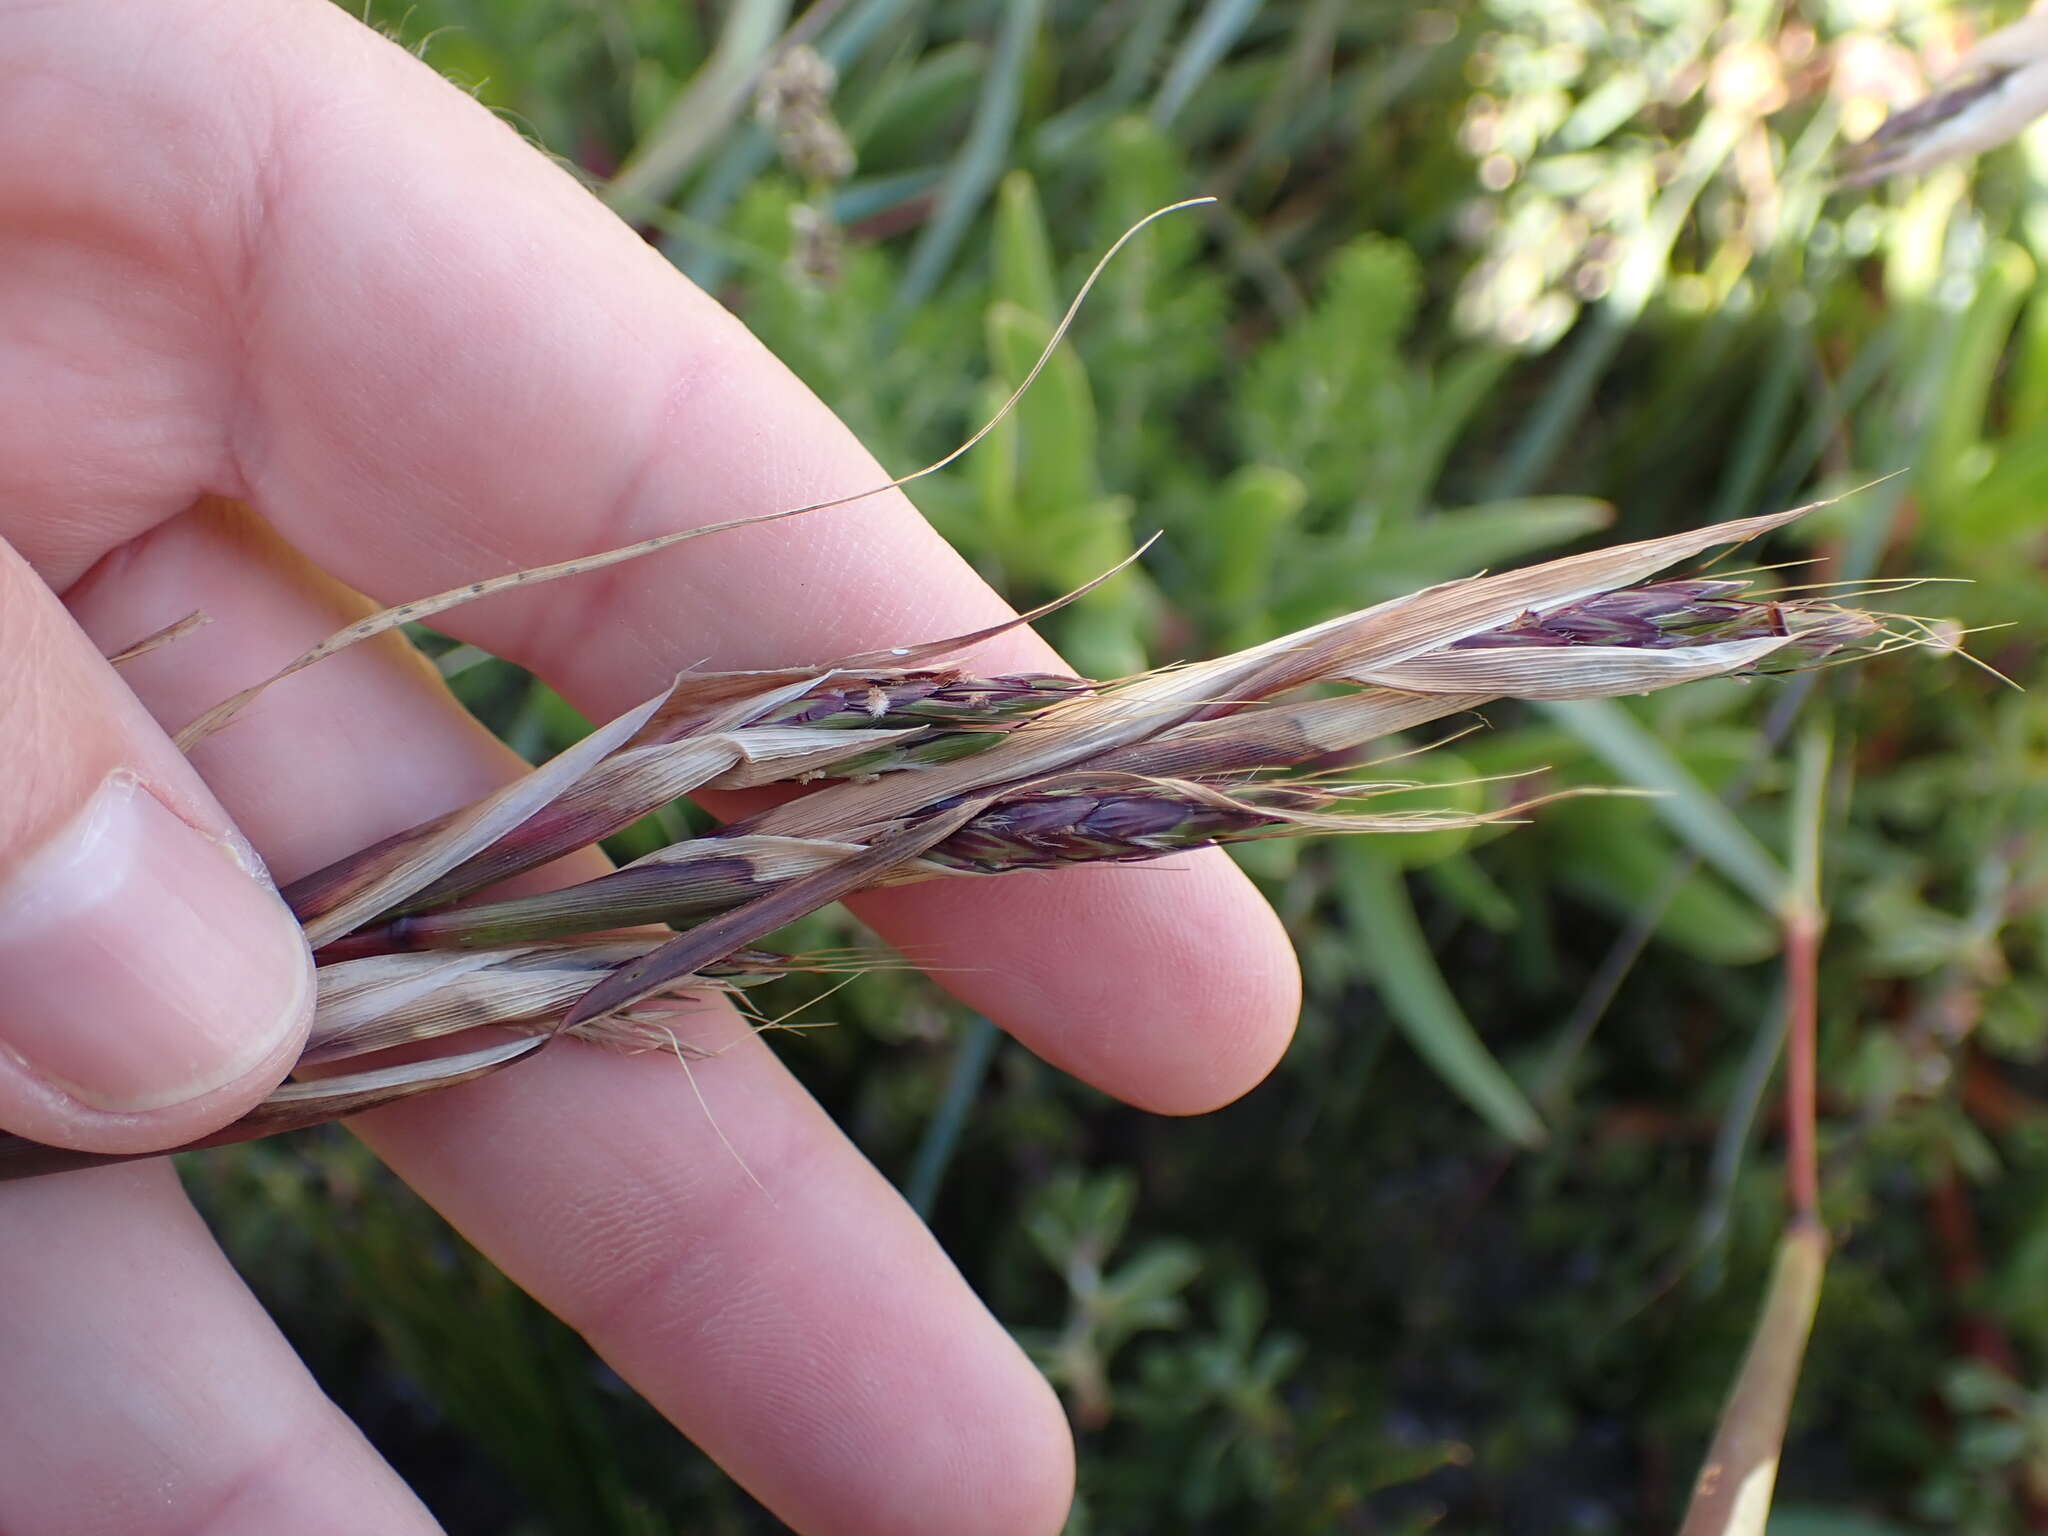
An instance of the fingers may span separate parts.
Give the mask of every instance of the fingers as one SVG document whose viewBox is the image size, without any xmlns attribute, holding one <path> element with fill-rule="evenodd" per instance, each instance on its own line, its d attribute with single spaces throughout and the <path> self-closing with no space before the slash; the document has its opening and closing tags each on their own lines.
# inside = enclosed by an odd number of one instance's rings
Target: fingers
<svg viewBox="0 0 2048 1536">
<path fill-rule="evenodd" d="M 1163 1114 L 1198 1114 L 1231 1102 L 1265 1077 L 1285 1050 L 1299 1006 L 1299 974 L 1289 939 L 1275 914 L 1225 855 L 1214 851 L 1120 867 L 1083 867 L 981 880 L 950 880 L 871 893 L 848 904 L 966 1004 L 998 1021 L 1049 1062 L 1135 1105 Z"/>
<path fill-rule="evenodd" d="M 0 191 L 63 210 L 18 222 L 30 249 L 17 265 L 55 292 L 0 293 L 0 503 L 67 511 L 6 527 L 60 584 L 84 570 L 87 533 L 109 548 L 210 487 L 243 490 L 321 564 L 389 601 L 715 519 L 789 506 L 878 484 L 884 474 L 819 403 L 728 315 L 484 109 L 333 7 L 197 7 L 149 36 L 192 67 L 145 69 L 120 125 L 62 118 L 60 91 L 0 99 L 0 129 L 49 152 L 0 163 Z M 1220 855 L 1203 855 L 1187 877 L 1148 870 L 905 892 L 867 906 L 888 939 L 942 964 L 941 979 L 1043 1054 L 1158 1110 L 1202 1109 L 1251 1087 L 1286 1045 L 1299 995 L 1291 954 L 1270 912 Z M 535 667 L 587 713 L 604 717 L 655 691 L 679 665 L 779 665 L 966 631 L 1001 615 L 1003 606 L 895 493 L 832 512 L 691 544 L 650 560 L 453 611 L 448 628 Z M 93 79 L 106 66 L 71 30 L 44 23 L 45 77 Z M 969 658 L 989 671 L 1050 665 L 1039 641 L 1014 634 Z M 46 311 L 103 316 L 110 293 L 126 308 L 34 348 Z M 132 140 L 143 150 L 117 177 L 90 146 Z M 250 658 L 231 685 L 256 682 L 275 661 Z M 33 347 L 20 369 L 3 366 L 16 335 Z M 61 381 L 9 393 L 8 378 Z"/>
<path fill-rule="evenodd" d="M 966 1288 L 921 1223 L 762 1045 L 726 1009 L 675 1026 L 684 1045 L 714 1054 L 694 1064 L 695 1091 L 674 1058 L 624 1058 L 577 1046 L 479 1085 L 458 1103 L 378 1111 L 362 1128 L 381 1154 L 524 1287 L 564 1318 L 674 1423 L 797 1530 L 824 1536 L 1057 1532 L 1072 1492 L 1072 1448 L 1051 1390 Z"/>
<path fill-rule="evenodd" d="M 387 600 L 704 522 L 790 506 L 878 484 L 888 477 L 820 403 L 736 323 L 553 166 L 411 58 L 327 12 L 292 80 L 350 75 L 356 86 L 333 110 L 296 117 L 277 151 L 282 201 L 264 232 L 262 305 L 250 339 L 259 402 L 243 462 L 259 506 L 322 565 Z M 911 891 L 859 905 L 890 940 L 940 963 L 940 980 L 1047 1056 L 1116 1094 L 1162 1110 L 1205 1110 L 1250 1088 L 1285 1049 L 1299 1004 L 1292 949 L 1268 908 L 1223 855 L 1209 853 L 1157 871 L 1066 874 L 1029 884 Z M 713 539 L 602 574 L 449 613 L 446 626 L 537 669 L 586 711 L 605 717 L 652 693 L 681 665 L 779 665 L 967 631 L 1007 611 L 896 492 L 843 509 Z M 972 664 L 993 671 L 1055 665 L 1037 638 L 1018 634 L 981 649 Z M 350 251 L 349 281 L 337 286 L 332 253 Z"/>
<path fill-rule="evenodd" d="M 7 1533 L 79 1536 L 270 1536 L 277 1532 L 422 1536 L 438 1527 L 316 1385 L 227 1265 L 181 1194 L 168 1164 L 155 1163 L 0 1186 L 0 1524 Z"/>
<path fill-rule="evenodd" d="M 195 1137 L 233 1118 L 278 1081 L 295 1055 L 312 1007 L 311 961 L 296 925 L 256 859 L 201 782 L 54 597 L 10 549 L 0 543 L 0 783 L 9 787 L 0 800 L 0 1126 L 41 1140 L 103 1151 L 145 1151 Z"/>
<path fill-rule="evenodd" d="M 516 1280 L 583 1332 L 620 1373 L 791 1524 L 808 1532 L 1054 1532 L 1063 1521 L 1073 1473 L 1065 1422 L 1044 1381 L 975 1299 L 924 1228 L 757 1039 L 723 1012 L 677 1024 L 708 1055 L 689 1069 L 664 1056 L 623 1057 L 569 1042 L 490 1080 L 368 1117 L 360 1126 L 382 1153 Z M 465 799 L 517 765 L 466 718 L 422 669 L 366 646 L 321 669 L 202 748 L 202 767 L 285 876 Z M 259 525 L 206 512 L 169 524 L 73 594 L 87 625 L 199 603 L 218 616 L 210 628 L 135 665 L 136 687 L 169 715 L 219 694 L 249 654 L 287 654 L 333 625 L 332 598 L 308 572 L 289 572 Z M 304 841 L 305 806 L 273 787 L 310 782 L 319 801 L 318 836 Z"/>
</svg>

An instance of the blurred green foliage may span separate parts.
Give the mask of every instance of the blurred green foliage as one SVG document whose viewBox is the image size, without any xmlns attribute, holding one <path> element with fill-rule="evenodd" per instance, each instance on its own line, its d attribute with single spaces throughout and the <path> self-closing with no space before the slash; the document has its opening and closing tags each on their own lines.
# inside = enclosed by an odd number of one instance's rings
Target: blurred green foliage
<svg viewBox="0 0 2048 1536">
<path fill-rule="evenodd" d="M 807 11 L 749 0 L 373 0 L 369 16 L 581 171 L 684 270 L 713 288 L 894 467 L 927 463 L 971 431 L 1019 382 L 1094 257 L 1150 208 L 1205 191 L 1223 205 L 1161 222 L 1122 256 L 1028 398 L 973 456 L 913 491 L 932 520 L 1020 605 L 1078 585 L 1163 528 L 1145 564 L 1048 626 L 1075 663 L 1100 675 L 1243 643 L 1430 582 L 1560 549 L 1598 530 L 1634 537 L 1844 491 L 1895 469 L 1760 558 L 1817 560 L 1812 578 L 1967 577 L 1874 602 L 1991 626 L 1973 648 L 2019 683 L 2038 683 L 2048 619 L 2048 140 L 1889 189 L 1831 194 L 1826 158 L 2004 14 L 1925 0 L 1462 0 L 1458 3 L 862 0 Z M 1776 895 L 1786 861 L 1784 741 L 1803 712 L 1832 721 L 1821 1064 L 1825 1209 L 1838 1238 L 1782 1476 L 1779 1534 L 2033 1530 L 2048 1507 L 2048 706 L 1955 659 L 1911 653 L 1784 681 L 1707 684 L 1599 708 L 1489 711 L 1491 727 L 1410 771 L 1457 795 L 1499 798 L 1498 774 L 1663 787 L 1663 800 L 1577 800 L 1512 831 L 1245 851 L 1298 940 L 1310 988 L 1299 1040 L 1271 1083 L 1203 1121 L 1157 1122 L 1057 1076 L 899 971 L 865 977 L 784 1053 L 884 1170 L 912 1179 L 950 1253 L 1066 1392 L 1082 1438 L 1080 1531 L 1627 1531 L 1671 1524 L 1744 1341 L 1781 1215 L 1774 1113 Z M 767 1531 L 776 1527 L 349 1142 L 337 1133 L 187 1160 L 188 1179 L 232 1251 L 332 1390 L 457 1532 Z M 456 654 L 463 697 L 529 756 L 556 749 L 583 727 L 537 683 Z M 751 88 L 790 25 L 839 72 L 831 97 L 758 118 Z M 619 845 L 634 853 L 681 832 L 681 811 Z"/>
</svg>

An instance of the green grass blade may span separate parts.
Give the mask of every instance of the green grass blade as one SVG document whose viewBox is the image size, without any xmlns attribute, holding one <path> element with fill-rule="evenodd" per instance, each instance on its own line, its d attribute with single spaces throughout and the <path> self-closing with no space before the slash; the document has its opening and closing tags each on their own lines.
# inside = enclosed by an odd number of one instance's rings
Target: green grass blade
<svg viewBox="0 0 2048 1536">
<path fill-rule="evenodd" d="M 953 1158 L 1002 1036 L 988 1019 L 977 1016 L 966 1021 L 957 1043 L 943 1096 L 924 1132 L 902 1187 L 905 1199 L 921 1217 L 929 1220 L 946 1171 Z"/>
<path fill-rule="evenodd" d="M 1400 870 L 1362 845 L 1344 850 L 1338 887 L 1350 926 L 1364 948 L 1373 979 L 1391 1013 L 1417 1052 L 1497 1133 L 1522 1147 L 1536 1147 L 1546 1139 L 1545 1127 L 1521 1090 L 1496 1060 L 1463 1013 L 1435 961 L 1416 916 Z"/>
<path fill-rule="evenodd" d="M 1653 804 L 1658 814 L 1703 861 L 1729 879 L 1767 911 L 1776 911 L 1787 890 L 1787 875 L 1781 863 L 1704 784 L 1618 702 L 1604 699 L 1545 704 L 1541 706 L 1621 775 L 1629 786 L 1659 792 Z"/>
<path fill-rule="evenodd" d="M 1521 498 L 1466 507 L 1382 532 L 1371 546 L 1373 591 L 1397 595 L 1421 586 L 1504 565 L 1603 528 L 1612 521 L 1612 509 L 1606 502 L 1586 497 L 1556 496 Z"/>
<path fill-rule="evenodd" d="M 894 312 L 900 318 L 925 301 L 936 288 L 973 219 L 1004 171 L 1019 114 L 1025 74 L 1045 9 L 1044 0 L 1015 0 L 1002 11 L 1002 24 L 991 60 L 982 98 L 965 141 L 946 178 L 930 220 L 918 239 L 895 297 Z"/>
<path fill-rule="evenodd" d="M 1152 118 L 1161 128 L 1171 124 L 1262 8 L 1262 0 L 1211 0 L 1197 19 L 1167 73 L 1154 100 Z"/>
<path fill-rule="evenodd" d="M 1049 238 L 1035 184 L 1029 172 L 1018 170 L 1004 176 L 997 195 L 993 239 L 994 298 L 1007 301 L 1050 325 L 1064 308 L 1059 298 Z"/>
<path fill-rule="evenodd" d="M 678 99 L 666 117 L 637 149 L 613 179 L 605 194 L 616 208 L 664 203 L 685 175 L 743 113 L 756 80 L 788 19 L 788 0 L 745 0 L 730 14 L 711 59 Z"/>
</svg>

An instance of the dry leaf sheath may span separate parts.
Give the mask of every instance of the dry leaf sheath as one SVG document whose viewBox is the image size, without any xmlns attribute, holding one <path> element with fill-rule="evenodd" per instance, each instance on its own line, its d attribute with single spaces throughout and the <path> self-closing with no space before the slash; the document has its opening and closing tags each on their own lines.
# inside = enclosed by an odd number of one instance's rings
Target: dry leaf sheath
<svg viewBox="0 0 2048 1536">
<path fill-rule="evenodd" d="M 319 1010 L 302 1065 L 319 1066 L 483 1030 L 481 1049 L 289 1083 L 208 1145 L 316 1123 L 503 1068 L 565 1032 L 628 1046 L 663 1045 L 667 1035 L 642 1005 L 680 993 L 728 990 L 815 963 L 752 949 L 768 931 L 849 892 L 886 884 L 1149 858 L 1177 850 L 1272 836 L 1429 830 L 1502 819 L 1530 809 L 1515 804 L 1476 814 L 1373 810 L 1374 793 L 1403 785 L 1336 783 L 1325 774 L 1383 736 L 1499 699 L 1576 699 L 1640 693 L 1697 678 L 1799 667 L 1882 638 L 1876 619 L 1825 600 L 1773 601 L 1735 580 L 1646 581 L 1682 559 L 1762 535 L 1802 515 L 1803 508 L 1436 586 L 1227 656 L 1104 683 L 1041 675 L 979 677 L 945 660 L 1004 628 L 811 668 L 678 676 L 671 686 L 502 791 L 308 875 L 287 892 L 321 961 Z M 591 881 L 538 894 L 456 905 L 510 876 L 597 841 L 694 789 L 820 780 L 829 787 Z M 0 1176 L 110 1160 L 0 1138 Z"/>
</svg>

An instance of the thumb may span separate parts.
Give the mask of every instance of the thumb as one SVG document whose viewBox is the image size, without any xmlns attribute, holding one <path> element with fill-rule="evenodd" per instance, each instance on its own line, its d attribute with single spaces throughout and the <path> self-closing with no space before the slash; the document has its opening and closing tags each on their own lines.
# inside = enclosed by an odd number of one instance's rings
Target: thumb
<svg viewBox="0 0 2048 1536">
<path fill-rule="evenodd" d="M 6 543 L 0 540 L 0 1127 L 39 1140 L 97 1151 L 144 1152 L 201 1136 L 236 1117 L 277 1083 L 296 1056 L 313 1001 L 312 966 L 300 930 L 255 856 L 191 768 L 46 586 Z"/>
</svg>

